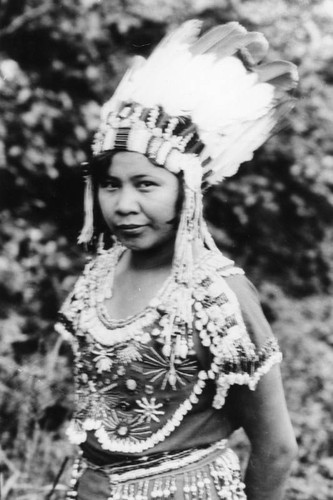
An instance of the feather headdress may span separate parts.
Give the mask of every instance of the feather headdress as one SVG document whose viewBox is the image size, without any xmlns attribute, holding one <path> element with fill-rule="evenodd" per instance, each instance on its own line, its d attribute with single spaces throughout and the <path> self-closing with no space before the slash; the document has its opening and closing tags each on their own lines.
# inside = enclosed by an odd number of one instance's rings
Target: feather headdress
<svg viewBox="0 0 333 500">
<path fill-rule="evenodd" d="M 263 144 L 270 134 L 290 98 L 287 92 L 297 84 L 297 71 L 295 66 L 289 62 L 279 61 L 258 65 L 268 51 L 268 43 L 261 33 L 249 32 L 236 21 L 216 27 L 200 37 L 201 21 L 193 20 L 184 23 L 176 31 L 165 37 L 147 60 L 137 57 L 110 100 L 103 105 L 101 117 L 101 124 L 94 141 L 93 152 L 95 156 L 107 151 L 124 150 L 142 153 L 154 163 L 164 167 L 175 173 L 183 171 L 188 205 L 201 204 L 201 186 L 214 184 L 235 173 L 241 163 L 251 159 L 254 151 Z M 81 234 L 80 242 L 88 241 L 92 235 L 91 221 Z M 193 210 L 192 217 L 199 217 L 201 205 Z M 202 234 L 202 223 L 197 223 L 197 233 Z M 208 238 L 206 230 L 204 239 Z"/>
</svg>

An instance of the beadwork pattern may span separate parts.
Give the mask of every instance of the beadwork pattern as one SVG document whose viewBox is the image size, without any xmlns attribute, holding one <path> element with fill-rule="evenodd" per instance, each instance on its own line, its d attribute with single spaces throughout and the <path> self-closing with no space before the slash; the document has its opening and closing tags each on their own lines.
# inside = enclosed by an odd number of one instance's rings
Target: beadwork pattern
<svg viewBox="0 0 333 500">
<path fill-rule="evenodd" d="M 157 295 L 141 313 L 121 321 L 110 318 L 104 305 L 105 298 L 111 297 L 114 271 L 124 248 L 118 246 L 100 255 L 88 264 L 83 275 L 78 281 L 73 292 L 62 308 L 58 330 L 73 340 L 75 350 L 76 412 L 68 431 L 71 441 L 78 444 L 86 440 L 88 432 L 93 431 L 103 449 L 123 453 L 140 453 L 163 441 L 180 426 L 184 418 L 199 401 L 208 381 L 215 380 L 216 394 L 212 405 L 222 409 L 230 384 L 247 384 L 252 390 L 263 373 L 267 372 L 273 364 L 281 360 L 281 354 L 275 339 L 270 337 L 259 350 L 252 342 L 246 330 L 237 300 L 223 277 L 242 272 L 232 266 L 232 262 L 215 252 L 207 250 L 194 268 L 192 288 L 184 293 L 184 287 L 171 275 Z M 194 348 L 194 336 L 200 339 L 201 345 L 211 353 L 211 364 L 207 367 L 201 366 Z M 189 324 L 189 316 L 194 324 Z"/>
<path fill-rule="evenodd" d="M 145 155 L 157 165 L 164 166 L 174 173 L 179 173 L 183 166 L 189 164 L 194 168 L 201 167 L 198 155 L 204 148 L 204 144 L 200 141 L 196 127 L 189 117 L 181 116 L 173 117 L 169 115 L 158 105 L 148 109 L 137 103 L 123 103 L 121 109 L 116 112 L 110 112 L 105 121 L 101 126 L 95 137 L 93 147 L 93 154 L 97 155 L 104 151 L 116 149 L 134 151 Z"/>
<path fill-rule="evenodd" d="M 78 481 L 87 468 L 94 470 L 101 471 L 108 480 L 109 486 L 109 493 L 108 500 L 143 500 L 162 499 L 169 500 L 180 497 L 185 500 L 211 500 L 217 498 L 224 500 L 245 500 L 244 485 L 241 478 L 238 458 L 233 451 L 225 446 L 225 442 L 219 442 L 206 449 L 192 450 L 172 454 L 159 461 L 158 465 L 147 463 L 140 468 L 128 466 L 126 471 L 120 466 L 112 466 L 98 467 L 81 458 L 74 463 L 70 490 L 67 494 L 66 500 L 76 499 L 78 492 Z"/>
</svg>

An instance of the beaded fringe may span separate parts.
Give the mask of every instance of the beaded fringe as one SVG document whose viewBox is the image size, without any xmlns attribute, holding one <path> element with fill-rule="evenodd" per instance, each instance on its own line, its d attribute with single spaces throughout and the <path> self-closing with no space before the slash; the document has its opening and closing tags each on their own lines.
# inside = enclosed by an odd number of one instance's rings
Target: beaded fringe
<svg viewBox="0 0 333 500">
<path fill-rule="evenodd" d="M 241 479 L 238 458 L 232 450 L 226 448 L 221 455 L 203 464 L 199 461 L 191 471 L 187 468 L 171 471 L 149 478 L 151 468 L 147 468 L 147 476 L 143 478 L 123 481 L 120 474 L 119 479 L 115 479 L 115 474 L 109 474 L 109 495 L 105 500 L 172 500 L 178 498 L 186 500 L 213 500 L 217 499 L 224 500 L 247 500 L 244 491 L 244 485 Z M 72 473 L 71 488 L 67 493 L 66 500 L 77 500 L 79 480 L 83 473 L 89 466 L 80 456 L 75 462 Z M 166 456 L 166 468 L 169 461 Z"/>
</svg>

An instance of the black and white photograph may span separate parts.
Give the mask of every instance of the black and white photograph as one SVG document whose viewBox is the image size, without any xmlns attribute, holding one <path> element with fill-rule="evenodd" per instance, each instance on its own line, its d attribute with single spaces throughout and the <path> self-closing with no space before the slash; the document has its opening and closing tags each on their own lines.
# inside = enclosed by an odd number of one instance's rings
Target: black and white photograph
<svg viewBox="0 0 333 500">
<path fill-rule="evenodd" d="M 0 11 L 0 500 L 333 500 L 333 0 L 1 0 Z"/>
</svg>

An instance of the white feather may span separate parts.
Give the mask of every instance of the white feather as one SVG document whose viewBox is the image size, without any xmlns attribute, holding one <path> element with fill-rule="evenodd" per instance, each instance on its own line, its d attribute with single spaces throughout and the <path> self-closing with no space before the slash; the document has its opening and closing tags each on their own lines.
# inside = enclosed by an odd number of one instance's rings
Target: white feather
<svg viewBox="0 0 333 500">
<path fill-rule="evenodd" d="M 102 119 L 106 120 L 109 113 L 117 109 L 122 102 L 129 101 L 136 102 L 146 107 L 162 106 L 165 112 L 173 116 L 188 115 L 197 127 L 199 135 L 205 146 L 200 159 L 213 158 L 209 168 L 213 170 L 212 182 L 233 174 L 237 169 L 240 163 L 251 158 L 253 153 L 266 139 L 275 122 L 273 111 L 276 103 L 275 88 L 272 84 L 260 81 L 258 74 L 254 71 L 249 71 L 240 59 L 233 54 L 240 48 L 248 49 L 249 57 L 257 60 L 261 58 L 267 50 L 267 42 L 261 34 L 248 32 L 237 23 L 230 23 L 217 28 L 198 40 L 201 23 L 197 21 L 189 21 L 163 40 L 146 62 L 139 58 L 122 81 L 113 97 L 103 108 Z M 288 73 L 284 63 L 272 72 L 274 76 L 280 72 L 280 67 Z"/>
<path fill-rule="evenodd" d="M 244 123 L 232 134 L 226 140 L 223 148 L 219 155 L 212 161 L 209 167 L 214 173 L 209 179 L 209 184 L 214 184 L 221 181 L 224 178 L 234 175 L 237 171 L 241 163 L 252 159 L 254 151 L 266 141 L 275 123 L 275 120 L 271 113 L 259 119 L 257 122 Z"/>
</svg>

